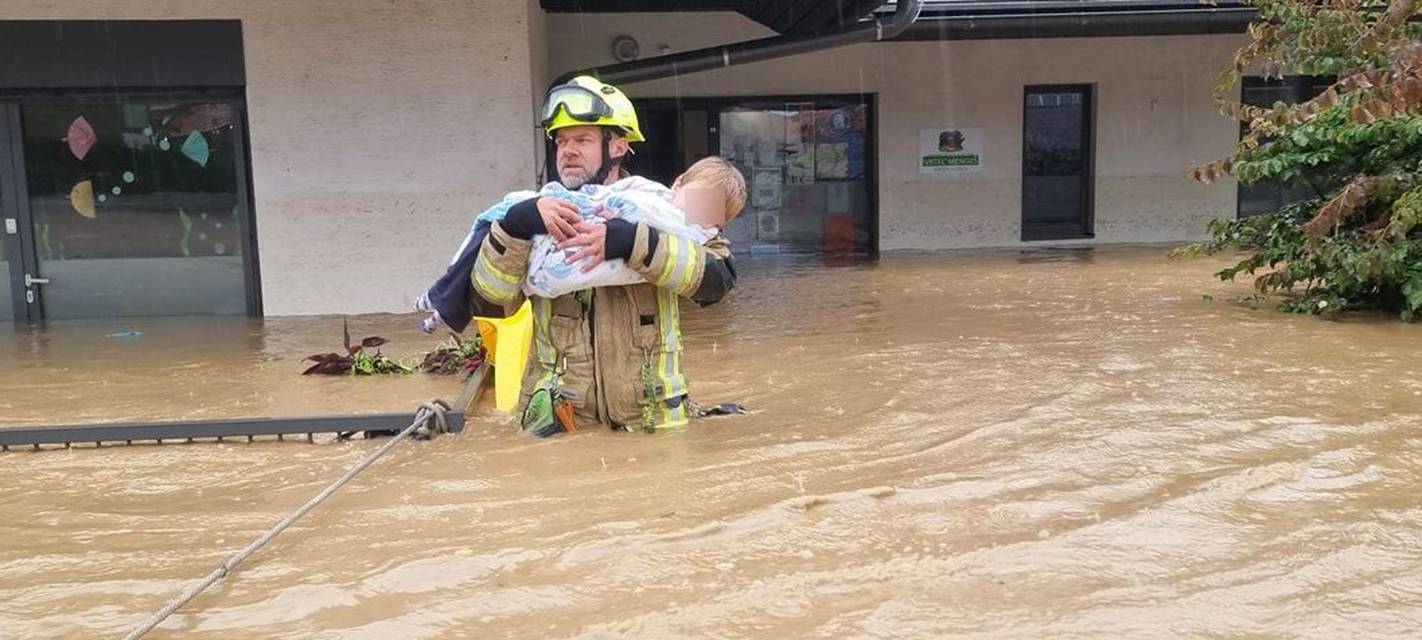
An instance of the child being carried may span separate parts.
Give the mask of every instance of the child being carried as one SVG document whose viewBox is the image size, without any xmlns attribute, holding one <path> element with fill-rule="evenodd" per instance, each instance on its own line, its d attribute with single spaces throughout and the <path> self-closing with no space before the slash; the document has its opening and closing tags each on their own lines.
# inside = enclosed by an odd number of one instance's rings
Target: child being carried
<svg viewBox="0 0 1422 640">
<path fill-rule="evenodd" d="M 520 191 L 507 194 L 499 203 L 479 215 L 444 275 L 417 300 L 416 309 L 432 312 L 420 327 L 428 334 L 444 323 L 456 331 L 463 331 L 470 319 L 468 294 L 474 255 L 492 223 L 503 219 L 511 206 L 535 197 L 555 197 L 574 203 L 584 221 L 600 225 L 613 216 L 633 223 L 644 222 L 656 229 L 703 245 L 715 238 L 742 211 L 746 198 L 745 181 L 737 169 L 724 159 L 713 156 L 697 161 L 668 188 L 641 177 L 628 177 L 609 186 L 585 185 L 574 192 L 555 182 L 538 191 Z M 554 298 L 588 288 L 631 285 L 645 282 L 645 278 L 619 259 L 609 260 L 585 272 L 581 262 L 570 265 L 567 261 L 577 249 L 559 249 L 557 241 L 547 234 L 534 235 L 523 290 L 527 296 Z"/>
</svg>

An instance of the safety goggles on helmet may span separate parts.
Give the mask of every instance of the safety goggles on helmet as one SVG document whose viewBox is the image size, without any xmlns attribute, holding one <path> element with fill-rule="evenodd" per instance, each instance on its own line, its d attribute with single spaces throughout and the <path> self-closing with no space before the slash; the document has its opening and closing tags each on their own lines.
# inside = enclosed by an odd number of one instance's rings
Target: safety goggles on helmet
<svg viewBox="0 0 1422 640">
<path fill-rule="evenodd" d="M 550 90 L 545 101 L 540 126 L 547 128 L 555 120 L 560 109 L 569 117 L 580 122 L 593 123 L 612 116 L 614 112 L 606 100 L 590 89 L 574 84 L 564 84 Z"/>
</svg>

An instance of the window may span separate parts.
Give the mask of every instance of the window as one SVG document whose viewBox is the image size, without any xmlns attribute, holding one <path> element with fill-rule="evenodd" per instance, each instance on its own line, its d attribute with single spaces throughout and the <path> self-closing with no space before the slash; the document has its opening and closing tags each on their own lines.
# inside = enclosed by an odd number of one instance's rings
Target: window
<svg viewBox="0 0 1422 640">
<path fill-rule="evenodd" d="M 1023 124 L 1022 223 L 1021 236 L 1023 241 L 1088 238 L 1093 236 L 1092 205 L 1093 162 L 1092 147 L 1093 136 L 1092 87 L 1083 85 L 1067 86 L 1032 86 L 1025 89 Z"/>
<path fill-rule="evenodd" d="M 1242 85 L 1241 102 L 1249 106 L 1270 107 L 1277 103 L 1297 104 L 1312 99 L 1327 89 L 1334 81 L 1329 78 L 1310 76 L 1292 76 L 1281 79 L 1273 78 L 1245 77 Z M 1273 212 L 1288 204 L 1314 197 L 1314 192 L 1306 185 L 1282 185 L 1257 183 L 1251 185 L 1239 184 L 1237 206 L 1237 217 L 1241 218 Z M 1240 135 L 1242 140 L 1247 125 L 1241 123 Z"/>
</svg>

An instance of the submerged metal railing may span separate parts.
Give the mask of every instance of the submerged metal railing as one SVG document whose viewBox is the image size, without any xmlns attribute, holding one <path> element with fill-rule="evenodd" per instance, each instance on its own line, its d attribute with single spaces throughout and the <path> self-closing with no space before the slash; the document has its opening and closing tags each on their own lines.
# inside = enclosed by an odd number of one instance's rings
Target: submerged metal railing
<svg viewBox="0 0 1422 640">
<path fill-rule="evenodd" d="M 233 439 L 253 441 L 274 436 L 278 441 L 294 436 L 312 443 L 316 434 L 334 433 L 346 438 L 356 434 L 397 433 L 410 424 L 411 412 L 229 419 L 0 427 L 0 451 L 70 448 L 75 445 L 154 444 L 182 443 L 209 440 L 223 442 Z M 492 369 L 484 364 L 467 379 L 459 399 L 450 404 L 452 410 L 445 416 L 449 432 L 461 432 L 465 426 L 465 411 L 477 401 Z"/>
</svg>

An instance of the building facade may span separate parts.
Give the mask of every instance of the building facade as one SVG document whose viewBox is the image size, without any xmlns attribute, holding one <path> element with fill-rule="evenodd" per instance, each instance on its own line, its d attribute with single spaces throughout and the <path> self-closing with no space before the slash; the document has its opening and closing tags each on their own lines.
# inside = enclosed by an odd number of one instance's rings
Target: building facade
<svg viewBox="0 0 1422 640">
<path fill-rule="evenodd" d="M 89 317 L 209 314 L 283 315 L 404 311 L 444 265 L 478 211 L 507 191 L 536 185 L 546 150 L 533 120 L 543 92 L 560 73 L 615 63 L 618 55 L 646 58 L 777 34 L 742 11 L 588 12 L 551 1 L 289 2 L 9 0 L 0 7 L 0 213 L 5 221 L 0 268 L 0 318 L 21 323 Z M 1220 116 L 1210 95 L 1219 71 L 1243 40 L 1241 33 L 1132 34 L 1128 31 L 1097 36 L 913 39 L 866 43 L 623 86 L 639 105 L 649 141 L 638 149 L 636 172 L 666 181 L 701 155 L 724 154 L 743 170 L 752 189 L 748 210 L 729 232 L 739 253 L 839 254 L 1056 244 L 1169 242 L 1200 239 L 1210 218 L 1235 216 L 1239 196 L 1233 184 L 1202 186 L 1188 180 L 1188 168 L 1230 152 L 1239 126 Z"/>
</svg>

